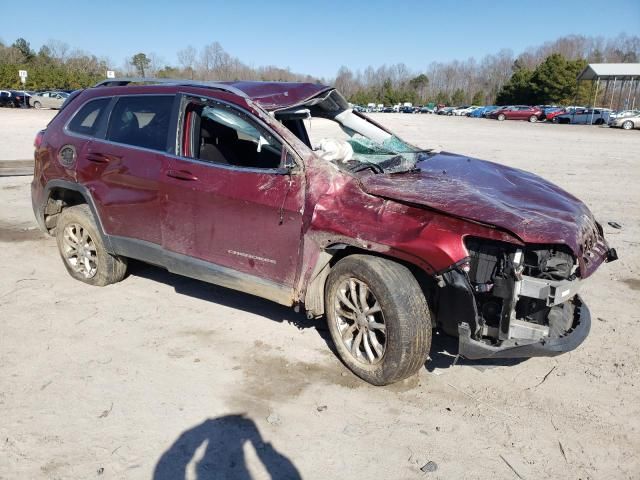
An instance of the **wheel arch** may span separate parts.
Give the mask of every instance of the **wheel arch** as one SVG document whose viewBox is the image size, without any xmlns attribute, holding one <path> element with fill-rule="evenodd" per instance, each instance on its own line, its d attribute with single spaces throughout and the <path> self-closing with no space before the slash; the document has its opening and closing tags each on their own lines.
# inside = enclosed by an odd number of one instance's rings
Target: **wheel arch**
<svg viewBox="0 0 640 480">
<path fill-rule="evenodd" d="M 426 265 L 419 265 L 418 262 L 413 262 L 400 252 L 381 252 L 346 243 L 339 242 L 328 245 L 321 251 L 312 274 L 306 288 L 304 298 L 304 305 L 308 318 L 316 318 L 325 314 L 325 291 L 327 279 L 331 270 L 340 260 L 353 255 L 365 255 L 387 259 L 407 267 L 419 284 L 429 305 L 437 284 L 432 269 L 427 270 Z"/>
<path fill-rule="evenodd" d="M 88 188 L 82 185 L 69 181 L 56 179 L 48 182 L 45 187 L 43 198 L 43 203 L 37 215 L 37 219 L 39 224 L 44 227 L 45 231 L 50 234 L 54 234 L 58 218 L 63 209 L 69 207 L 82 204 L 88 205 L 95 220 L 99 232 L 108 251 L 112 252 L 109 236 L 105 232 L 92 195 Z"/>
</svg>

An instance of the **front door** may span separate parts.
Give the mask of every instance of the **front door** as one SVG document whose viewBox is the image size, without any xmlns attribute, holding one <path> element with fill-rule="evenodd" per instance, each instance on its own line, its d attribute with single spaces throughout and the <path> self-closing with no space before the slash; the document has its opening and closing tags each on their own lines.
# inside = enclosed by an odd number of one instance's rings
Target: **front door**
<svg viewBox="0 0 640 480">
<path fill-rule="evenodd" d="M 283 170 L 284 158 L 293 158 L 270 129 L 245 111 L 225 103 L 212 100 L 192 99 L 186 97 L 181 116 L 179 154 L 168 160 L 169 168 L 163 181 L 163 189 L 166 203 L 162 234 L 164 249 L 289 287 L 295 284 L 302 237 L 302 212 L 304 193 L 304 176 L 301 170 Z"/>
</svg>

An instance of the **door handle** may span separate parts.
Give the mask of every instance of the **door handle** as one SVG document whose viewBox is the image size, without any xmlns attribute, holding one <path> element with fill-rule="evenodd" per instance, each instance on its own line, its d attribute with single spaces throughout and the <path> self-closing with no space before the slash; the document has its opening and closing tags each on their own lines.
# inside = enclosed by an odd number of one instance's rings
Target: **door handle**
<svg viewBox="0 0 640 480">
<path fill-rule="evenodd" d="M 111 160 L 110 159 L 107 155 L 97 152 L 91 152 L 86 154 L 86 158 L 90 161 L 96 163 L 107 163 Z"/>
<path fill-rule="evenodd" d="M 170 177 L 181 180 L 190 181 L 194 181 L 198 180 L 197 176 L 193 175 L 191 172 L 184 170 L 168 170 L 166 174 Z"/>
</svg>

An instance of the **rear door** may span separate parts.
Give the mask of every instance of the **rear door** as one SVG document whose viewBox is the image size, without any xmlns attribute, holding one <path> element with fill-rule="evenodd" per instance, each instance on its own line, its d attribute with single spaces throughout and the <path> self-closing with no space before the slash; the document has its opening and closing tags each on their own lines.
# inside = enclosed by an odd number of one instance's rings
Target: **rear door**
<svg viewBox="0 0 640 480">
<path fill-rule="evenodd" d="M 92 138 L 78 162 L 79 173 L 91 191 L 106 233 L 127 239 L 161 245 L 161 228 L 162 202 L 160 181 L 164 173 L 169 129 L 175 95 L 132 95 L 120 97 L 114 100 L 108 122 L 102 133 Z"/>
<path fill-rule="evenodd" d="M 295 281 L 301 244 L 304 177 L 300 168 L 291 172 L 282 167 L 286 158 L 293 159 L 293 155 L 273 131 L 245 110 L 215 99 L 204 100 L 185 96 L 182 109 L 178 154 L 170 160 L 170 168 L 163 180 L 163 190 L 166 201 L 166 216 L 163 223 L 163 243 L 166 250 L 191 257 L 290 287 Z"/>
</svg>

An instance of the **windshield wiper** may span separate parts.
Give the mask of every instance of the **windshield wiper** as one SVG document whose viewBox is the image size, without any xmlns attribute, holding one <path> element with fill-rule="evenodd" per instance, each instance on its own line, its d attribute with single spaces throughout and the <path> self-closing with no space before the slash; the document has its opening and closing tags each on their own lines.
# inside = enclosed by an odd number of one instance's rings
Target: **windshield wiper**
<svg viewBox="0 0 640 480">
<path fill-rule="evenodd" d="M 349 170 L 354 173 L 370 169 L 375 173 L 384 173 L 384 169 L 379 165 L 372 162 L 362 161 L 357 161 L 356 165 L 349 167 Z"/>
</svg>

